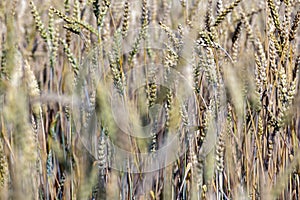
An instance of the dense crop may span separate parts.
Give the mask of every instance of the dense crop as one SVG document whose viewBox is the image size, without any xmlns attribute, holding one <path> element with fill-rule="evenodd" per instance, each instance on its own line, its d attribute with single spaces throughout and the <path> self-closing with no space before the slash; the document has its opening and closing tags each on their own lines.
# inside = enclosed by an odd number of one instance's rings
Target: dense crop
<svg viewBox="0 0 300 200">
<path fill-rule="evenodd" d="M 300 38 L 299 32 L 300 14 L 300 2 L 296 0 L 268 0 L 264 1 L 220 0 L 150 0 L 63 0 L 33 1 L 19 0 L 9 1 L 0 1 L 1 64 L 0 69 L 0 199 L 232 199 L 298 199 L 300 187 L 300 100 L 299 96 Z"/>
</svg>

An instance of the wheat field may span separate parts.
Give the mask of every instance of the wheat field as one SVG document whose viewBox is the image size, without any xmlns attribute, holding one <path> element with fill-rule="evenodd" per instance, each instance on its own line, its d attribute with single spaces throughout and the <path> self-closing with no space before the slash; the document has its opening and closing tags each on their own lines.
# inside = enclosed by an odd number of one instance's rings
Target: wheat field
<svg viewBox="0 0 300 200">
<path fill-rule="evenodd" d="M 11 0 L 1 0 L 0 6 L 0 199 L 43 199 L 47 200 L 90 199 L 163 199 L 167 200 L 176 199 L 300 199 L 300 95 L 300 29 L 300 0 L 294 0 L 134 0 Z"/>
</svg>

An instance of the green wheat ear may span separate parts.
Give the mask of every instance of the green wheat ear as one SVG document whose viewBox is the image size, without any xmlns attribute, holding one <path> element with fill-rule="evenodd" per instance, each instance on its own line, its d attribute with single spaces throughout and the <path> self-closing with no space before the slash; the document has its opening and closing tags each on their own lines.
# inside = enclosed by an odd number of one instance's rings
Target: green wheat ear
<svg viewBox="0 0 300 200">
<path fill-rule="evenodd" d="M 102 23 L 104 23 L 104 19 L 110 6 L 111 2 L 109 0 L 105 0 L 101 1 L 101 5 L 99 8 L 98 1 L 99 0 L 94 0 L 93 3 L 93 7 L 94 13 L 96 17 L 97 21 L 97 26 L 99 31 L 101 30 L 104 24 Z"/>
<path fill-rule="evenodd" d="M 216 18 L 216 19 L 213 25 L 215 27 L 219 25 L 225 18 L 236 6 L 238 6 L 241 1 L 242 0 L 235 0 L 234 2 L 224 8 Z"/>
<path fill-rule="evenodd" d="M 122 34 L 123 38 L 125 38 L 127 34 L 129 28 L 130 12 L 129 14 L 130 9 L 130 7 L 129 9 L 130 4 L 128 0 L 126 0 L 124 4 L 123 18 L 122 25 Z"/>
<path fill-rule="evenodd" d="M 64 48 L 64 51 L 68 59 L 71 64 L 71 66 L 73 70 L 75 77 L 78 76 L 79 70 L 79 68 L 75 57 L 72 53 L 71 50 L 67 44 L 66 41 L 65 41 L 62 39 L 60 39 L 60 41 L 62 44 Z"/>
<path fill-rule="evenodd" d="M 47 44 L 48 38 L 48 33 L 45 27 L 45 26 L 41 20 L 41 18 L 34 3 L 33 2 L 33 1 L 30 2 L 31 12 L 34 18 L 36 27 L 39 32 L 41 36 L 45 41 Z"/>
</svg>

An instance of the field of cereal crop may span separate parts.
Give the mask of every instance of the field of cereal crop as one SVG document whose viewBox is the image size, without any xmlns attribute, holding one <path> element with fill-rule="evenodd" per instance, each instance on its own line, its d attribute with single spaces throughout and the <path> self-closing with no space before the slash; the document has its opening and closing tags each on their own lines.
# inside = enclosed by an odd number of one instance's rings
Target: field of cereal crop
<svg viewBox="0 0 300 200">
<path fill-rule="evenodd" d="M 11 0 L 1 0 L 0 6 L 0 199 L 37 199 L 42 200 L 95 199 L 147 199 L 158 200 L 215 199 L 219 200 L 236 199 L 298 199 L 300 194 L 300 80 L 300 0 L 135 0 Z"/>
</svg>

